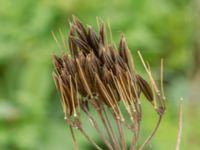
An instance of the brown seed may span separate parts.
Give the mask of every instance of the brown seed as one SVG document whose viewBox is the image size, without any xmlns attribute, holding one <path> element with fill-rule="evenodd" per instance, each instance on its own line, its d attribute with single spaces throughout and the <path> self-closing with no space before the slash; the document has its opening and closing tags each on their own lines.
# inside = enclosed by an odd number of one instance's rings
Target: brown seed
<svg viewBox="0 0 200 150">
<path fill-rule="evenodd" d="M 153 93 L 149 85 L 141 76 L 137 75 L 136 78 L 137 76 L 137 81 L 139 82 L 137 82 L 143 93 L 147 99 L 151 102 L 153 101 Z"/>
</svg>

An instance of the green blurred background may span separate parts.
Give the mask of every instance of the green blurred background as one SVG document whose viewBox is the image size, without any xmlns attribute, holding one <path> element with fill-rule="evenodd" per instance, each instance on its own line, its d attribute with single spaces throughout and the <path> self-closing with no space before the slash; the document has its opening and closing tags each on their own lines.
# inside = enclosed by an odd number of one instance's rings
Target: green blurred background
<svg viewBox="0 0 200 150">
<path fill-rule="evenodd" d="M 125 35 L 134 58 L 136 67 L 140 73 L 145 73 L 138 56 L 137 50 L 140 50 L 144 57 L 150 64 L 156 79 L 158 79 L 159 72 L 160 58 L 164 58 L 164 75 L 165 89 L 167 97 L 167 110 L 164 119 L 158 132 L 151 143 L 146 149 L 165 150 L 171 150 L 175 149 L 178 126 L 178 109 L 180 97 L 184 97 L 183 132 L 181 146 L 181 150 L 200 150 L 200 112 L 199 108 L 200 104 L 199 100 L 200 72 L 199 66 L 200 62 L 200 10 L 200 0 L 92 0 L 20 0 L 16 1 L 12 0 L 5 0 L 0 2 L 0 150 L 72 150 L 73 146 L 68 128 L 63 119 L 63 115 L 58 96 L 52 78 L 53 67 L 51 58 L 53 53 L 60 53 L 50 31 L 53 31 L 59 39 L 59 28 L 67 36 L 69 27 L 68 22 L 72 15 L 76 15 L 86 24 L 90 24 L 96 28 L 96 15 L 106 21 L 110 20 L 113 34 L 113 38 L 116 44 L 118 43 L 120 34 L 122 31 Z M 156 120 L 156 115 L 150 104 L 144 100 L 142 104 L 144 108 L 144 118 L 142 122 L 142 137 L 147 135 L 154 124 Z M 79 142 L 82 150 L 93 149 L 80 135 Z M 97 141 L 99 137 L 94 137 Z"/>
</svg>

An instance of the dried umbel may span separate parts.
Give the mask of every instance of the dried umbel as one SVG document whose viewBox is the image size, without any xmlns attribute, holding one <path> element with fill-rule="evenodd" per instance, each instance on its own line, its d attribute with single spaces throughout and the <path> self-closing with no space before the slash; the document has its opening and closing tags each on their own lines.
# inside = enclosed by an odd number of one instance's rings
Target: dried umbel
<svg viewBox="0 0 200 150">
<path fill-rule="evenodd" d="M 157 129 L 165 109 L 163 92 L 160 93 L 149 69 L 144 62 L 140 54 L 141 59 L 150 78 L 150 84 L 137 73 L 134 66 L 130 51 L 127 45 L 124 35 L 122 33 L 120 40 L 119 47 L 117 48 L 112 44 L 108 42 L 106 32 L 105 23 L 99 24 L 99 30 L 97 34 L 90 26 L 86 27 L 74 16 L 70 25 L 70 29 L 68 38 L 69 52 L 66 52 L 60 57 L 54 55 L 53 59 L 55 67 L 55 71 L 53 76 L 58 90 L 62 99 L 61 101 L 66 121 L 70 127 L 70 129 L 75 147 L 75 149 L 79 149 L 77 144 L 73 129 L 75 128 L 79 129 L 89 142 L 97 149 L 102 149 L 101 145 L 97 145 L 95 141 L 89 136 L 83 127 L 84 121 L 81 120 L 81 114 L 84 113 L 87 117 L 92 126 L 109 150 L 127 150 L 127 145 L 126 138 L 124 134 L 124 129 L 126 128 L 133 134 L 130 149 L 133 150 L 137 148 L 136 145 L 138 140 L 140 129 L 140 122 L 142 118 L 142 110 L 140 100 L 141 92 L 153 106 L 158 113 L 159 119 L 156 127 L 144 143 L 138 149 L 143 149 L 145 145 L 149 142 Z M 97 122 L 97 118 L 93 116 L 93 111 L 95 111 L 101 121 L 103 129 L 99 128 L 99 122 Z M 117 128 L 118 133 L 114 132 L 114 128 Z M 122 108 L 126 110 L 126 113 L 122 112 Z M 112 117 L 114 123 L 113 123 L 109 117 Z"/>
</svg>

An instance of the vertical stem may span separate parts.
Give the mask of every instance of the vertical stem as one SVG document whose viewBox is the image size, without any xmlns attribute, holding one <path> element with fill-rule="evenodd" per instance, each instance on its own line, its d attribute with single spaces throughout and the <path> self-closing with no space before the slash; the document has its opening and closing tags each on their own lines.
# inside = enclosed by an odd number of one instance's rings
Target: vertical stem
<svg viewBox="0 0 200 150">
<path fill-rule="evenodd" d="M 177 142 L 176 146 L 176 150 L 179 150 L 180 149 L 180 145 L 182 132 L 182 125 L 183 121 L 182 110 L 182 103 L 183 99 L 181 98 L 180 108 L 179 113 L 179 120 L 178 133 Z"/>
<path fill-rule="evenodd" d="M 99 115 L 103 125 L 106 131 L 112 142 L 113 145 L 114 143 L 113 136 L 111 134 L 109 130 L 105 120 L 102 115 L 102 113 L 103 112 L 99 111 L 98 112 Z"/>
<path fill-rule="evenodd" d="M 74 134 L 72 126 L 70 124 L 69 128 L 70 126 L 70 130 L 72 137 L 73 141 L 75 150 L 78 150 L 78 145 Z"/>
<path fill-rule="evenodd" d="M 116 150 L 120 150 L 120 146 L 116 138 L 114 133 L 113 128 L 108 117 L 105 109 L 104 108 L 103 106 L 103 110 L 105 117 L 106 120 L 110 129 L 112 137 L 113 137 L 114 143 L 116 147 Z"/>
<path fill-rule="evenodd" d="M 139 133 L 140 129 L 140 123 L 137 119 L 137 122 L 135 124 L 136 128 L 133 132 L 132 142 L 131 143 L 130 150 L 135 150 L 135 149 L 139 136 L 140 131 Z"/>
<path fill-rule="evenodd" d="M 106 122 L 107 120 L 104 119 L 104 115 L 102 114 L 102 110 L 104 110 L 105 111 L 102 105 L 102 109 L 99 109 L 97 110 L 98 114 L 99 115 L 103 125 L 107 133 L 110 138 L 110 140 L 111 140 L 113 145 L 115 148 L 115 150 L 119 149 L 119 147 L 117 147 L 117 142 L 115 138 L 114 139 L 113 131 L 112 133 L 110 129 L 109 131 L 109 128 Z"/>
<path fill-rule="evenodd" d="M 130 150 L 135 150 L 136 142 L 136 137 L 134 132 L 133 135 L 131 143 Z"/>
<path fill-rule="evenodd" d="M 115 119 L 119 133 L 121 143 L 122 147 L 122 150 L 126 150 L 127 149 L 126 146 L 126 141 L 123 130 L 122 125 L 120 121 L 121 120 Z"/>
</svg>

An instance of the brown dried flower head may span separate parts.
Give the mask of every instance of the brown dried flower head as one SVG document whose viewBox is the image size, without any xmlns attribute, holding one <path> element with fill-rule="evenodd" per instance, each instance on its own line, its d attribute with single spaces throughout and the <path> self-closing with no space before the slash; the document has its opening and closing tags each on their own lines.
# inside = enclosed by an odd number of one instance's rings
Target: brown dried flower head
<svg viewBox="0 0 200 150">
<path fill-rule="evenodd" d="M 85 113 L 88 117 L 93 126 L 104 142 L 108 149 L 118 150 L 119 149 L 127 150 L 125 135 L 123 135 L 123 127 L 127 127 L 134 134 L 131 147 L 134 150 L 138 139 L 140 123 L 142 112 L 140 98 L 141 92 L 151 104 L 152 104 L 161 117 L 165 108 L 163 98 L 163 92 L 161 95 L 153 79 L 150 71 L 143 62 L 151 81 L 151 85 L 136 72 L 131 54 L 123 34 L 121 36 L 118 48 L 117 48 L 112 44 L 107 42 L 106 29 L 104 22 L 100 25 L 98 33 L 95 32 L 92 27 L 88 26 L 86 27 L 74 16 L 70 26 L 68 42 L 70 52 L 66 52 L 60 57 L 54 55 L 53 59 L 55 67 L 55 71 L 53 76 L 58 90 L 62 98 L 61 102 L 63 107 L 65 118 L 70 127 L 76 150 L 78 147 L 73 131 L 73 127 L 78 128 L 89 141 L 98 149 L 103 149 L 93 141 L 86 133 L 82 126 L 81 113 Z M 103 135 L 89 109 L 91 106 L 98 114 L 107 133 L 107 135 Z M 116 134 L 112 131 L 114 127 L 108 118 L 106 113 L 111 113 L 118 127 L 120 143 Z M 121 110 L 122 105 L 124 107 L 131 121 L 126 120 Z M 141 147 L 141 149 L 149 142 L 150 138 L 149 137 Z M 156 101 L 160 102 L 158 107 L 158 105 Z M 121 108 L 119 103 L 122 103 Z"/>
</svg>

